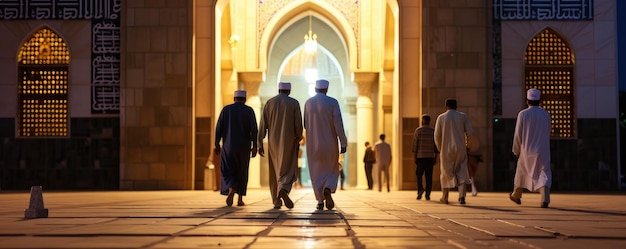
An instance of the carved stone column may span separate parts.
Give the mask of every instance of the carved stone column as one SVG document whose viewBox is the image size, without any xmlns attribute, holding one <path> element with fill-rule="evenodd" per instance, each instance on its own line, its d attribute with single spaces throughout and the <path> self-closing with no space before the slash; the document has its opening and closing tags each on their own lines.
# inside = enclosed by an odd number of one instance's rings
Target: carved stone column
<svg viewBox="0 0 626 249">
<path fill-rule="evenodd" d="M 373 117 L 374 110 L 373 109 L 373 103 L 371 98 L 372 88 L 378 81 L 378 73 L 374 72 L 360 72 L 358 73 L 354 73 L 354 81 L 358 87 L 358 97 L 356 101 L 356 112 L 358 128 L 357 133 L 357 160 L 359 166 L 357 168 L 357 188 L 367 188 L 367 180 L 362 162 L 362 160 L 365 154 L 365 149 L 364 145 L 367 140 L 373 145 L 377 140 L 374 140 L 373 127 L 374 122 Z"/>
<path fill-rule="evenodd" d="M 239 72 L 238 74 L 239 82 L 242 82 L 244 84 L 244 88 L 247 92 L 247 97 L 246 104 L 251 107 L 254 111 L 257 120 L 256 121 L 257 125 L 260 121 L 261 113 L 261 100 L 259 94 L 259 89 L 260 85 L 264 80 L 264 76 L 263 72 Z M 249 175 L 248 186 L 252 188 L 261 188 L 261 183 L 260 179 L 261 175 L 260 170 L 260 156 L 257 155 L 255 158 L 251 158 L 250 162 Z"/>
</svg>

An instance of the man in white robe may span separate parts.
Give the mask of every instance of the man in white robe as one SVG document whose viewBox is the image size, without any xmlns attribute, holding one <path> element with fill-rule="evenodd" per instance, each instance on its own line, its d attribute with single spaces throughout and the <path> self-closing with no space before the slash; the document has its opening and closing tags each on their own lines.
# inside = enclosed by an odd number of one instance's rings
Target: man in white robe
<svg viewBox="0 0 626 249">
<path fill-rule="evenodd" d="M 326 208 L 330 210 L 335 206 L 331 194 L 335 192 L 337 187 L 339 173 L 337 160 L 340 153 L 345 153 L 347 148 L 347 140 L 344 129 L 339 104 L 337 100 L 326 95 L 330 83 L 326 80 L 318 80 L 315 87 L 317 94 L 306 101 L 304 109 L 304 126 L 306 130 L 307 137 L 306 142 L 306 151 L 313 191 L 318 202 L 317 209 L 322 210 L 325 202 Z"/>
<path fill-rule="evenodd" d="M 547 208 L 550 202 L 550 189 L 552 180 L 552 176 L 550 166 L 551 160 L 550 147 L 551 119 L 549 113 L 544 109 L 539 106 L 541 93 L 536 89 L 529 89 L 527 92 L 527 100 L 528 108 L 519 112 L 517 117 L 512 150 L 514 154 L 518 157 L 517 167 L 514 182 L 514 191 L 510 195 L 510 199 L 519 205 L 521 202 L 522 193 L 524 188 L 534 192 L 539 191 L 541 196 L 541 203 L 540 207 Z"/>
<path fill-rule="evenodd" d="M 474 133 L 468 118 L 464 113 L 457 111 L 457 101 L 454 99 L 446 99 L 446 112 L 439 115 L 436 121 L 434 133 L 435 141 L 438 151 L 440 151 L 439 157 L 441 186 L 443 195 L 439 202 L 446 204 L 448 203 L 448 196 L 450 188 L 458 187 L 459 195 L 459 204 L 466 204 L 465 200 L 466 192 L 466 184 L 470 183 L 467 165 L 467 155 L 466 140 Z"/>
<path fill-rule="evenodd" d="M 264 106 L 259 125 L 258 144 L 259 155 L 264 156 L 264 149 L 263 140 L 267 134 L 268 140 L 269 182 L 270 191 L 275 210 L 281 208 L 283 200 L 286 208 L 293 208 L 294 204 L 288 195 L 297 179 L 299 142 L 302 138 L 303 127 L 302 122 L 302 117 L 299 103 L 296 99 L 289 97 L 291 89 L 291 83 L 287 82 L 280 82 L 278 87 L 279 91 L 278 95 L 269 99 Z"/>
</svg>

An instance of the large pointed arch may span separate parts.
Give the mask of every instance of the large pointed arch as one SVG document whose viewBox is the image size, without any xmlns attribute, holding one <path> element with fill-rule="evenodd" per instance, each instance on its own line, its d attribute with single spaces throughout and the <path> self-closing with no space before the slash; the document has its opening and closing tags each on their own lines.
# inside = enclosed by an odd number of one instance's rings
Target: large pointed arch
<svg viewBox="0 0 626 249">
<path fill-rule="evenodd" d="M 350 69 L 354 70 L 358 68 L 358 45 L 357 38 L 352 30 L 352 26 L 335 7 L 325 2 L 312 2 L 305 0 L 298 0 L 290 3 L 280 9 L 268 23 L 264 31 L 261 35 L 258 53 L 259 60 L 258 65 L 259 69 L 266 70 L 267 66 L 267 58 L 273 43 L 280 34 L 281 28 L 288 27 L 289 22 L 302 19 L 298 17 L 309 10 L 317 15 L 315 17 L 332 24 L 331 27 L 336 28 L 336 31 L 344 42 L 344 46 L 348 49 Z"/>
</svg>

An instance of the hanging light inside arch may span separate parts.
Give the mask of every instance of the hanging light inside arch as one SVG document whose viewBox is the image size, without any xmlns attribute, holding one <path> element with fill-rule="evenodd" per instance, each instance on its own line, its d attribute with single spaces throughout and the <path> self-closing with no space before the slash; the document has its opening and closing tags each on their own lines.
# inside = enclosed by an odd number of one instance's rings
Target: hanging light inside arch
<svg viewBox="0 0 626 249">
<path fill-rule="evenodd" d="M 317 50 L 317 36 L 316 34 L 312 32 L 312 16 L 309 15 L 309 28 L 308 32 L 309 33 L 304 36 L 305 43 L 304 41 L 304 48 L 305 52 L 310 53 L 315 53 Z"/>
</svg>

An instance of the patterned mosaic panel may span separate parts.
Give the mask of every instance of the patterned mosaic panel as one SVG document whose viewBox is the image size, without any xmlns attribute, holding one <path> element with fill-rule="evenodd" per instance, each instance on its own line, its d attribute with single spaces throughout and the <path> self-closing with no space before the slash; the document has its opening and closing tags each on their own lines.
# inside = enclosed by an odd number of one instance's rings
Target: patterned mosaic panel
<svg viewBox="0 0 626 249">
<path fill-rule="evenodd" d="M 119 113 L 120 103 L 120 20 L 121 0 L 92 0 L 88 1 L 82 0 L 1 0 L 0 5 L 0 19 L 9 20 L 92 20 L 92 97 L 91 112 L 95 114 L 114 113 Z"/>
<path fill-rule="evenodd" d="M 575 126 L 573 79 L 573 71 L 574 57 L 570 48 L 561 37 L 552 30 L 548 28 L 543 31 L 532 39 L 529 43 L 525 53 L 525 89 L 536 88 L 542 92 L 542 106 L 550 113 L 552 121 L 552 137 L 559 137 L 566 138 L 575 136 L 574 124 Z"/>
</svg>

